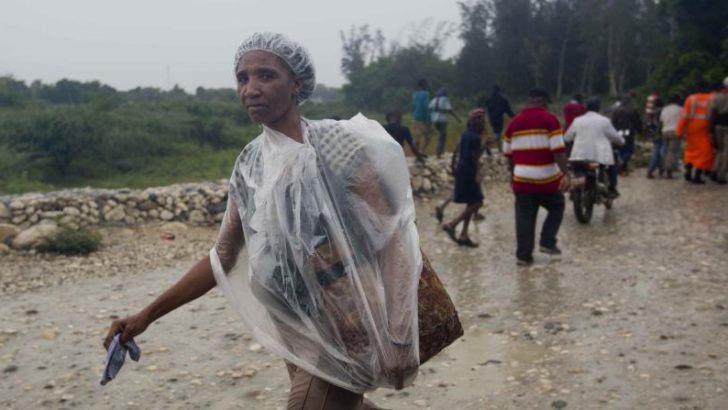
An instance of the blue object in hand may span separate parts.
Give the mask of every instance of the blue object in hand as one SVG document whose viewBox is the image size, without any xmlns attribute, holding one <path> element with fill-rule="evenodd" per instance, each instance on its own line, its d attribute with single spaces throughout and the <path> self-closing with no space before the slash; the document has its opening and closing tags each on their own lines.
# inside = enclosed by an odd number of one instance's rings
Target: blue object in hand
<svg viewBox="0 0 728 410">
<path fill-rule="evenodd" d="M 141 350 L 133 339 L 129 339 L 126 343 L 122 344 L 120 342 L 121 333 L 117 333 L 113 338 L 108 350 L 105 364 L 100 384 L 105 385 L 117 375 L 124 363 L 127 352 L 128 352 L 131 359 L 138 362 L 141 354 Z"/>
</svg>

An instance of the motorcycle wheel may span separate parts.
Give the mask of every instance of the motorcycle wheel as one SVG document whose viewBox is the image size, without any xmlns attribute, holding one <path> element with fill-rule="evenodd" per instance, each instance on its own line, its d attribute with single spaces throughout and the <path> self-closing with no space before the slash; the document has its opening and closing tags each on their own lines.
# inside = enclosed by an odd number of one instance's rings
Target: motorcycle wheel
<svg viewBox="0 0 728 410">
<path fill-rule="evenodd" d="M 589 223 L 593 213 L 594 202 L 590 190 L 586 188 L 580 188 L 573 190 L 572 195 L 573 205 L 576 218 L 580 223 L 585 224 Z"/>
</svg>

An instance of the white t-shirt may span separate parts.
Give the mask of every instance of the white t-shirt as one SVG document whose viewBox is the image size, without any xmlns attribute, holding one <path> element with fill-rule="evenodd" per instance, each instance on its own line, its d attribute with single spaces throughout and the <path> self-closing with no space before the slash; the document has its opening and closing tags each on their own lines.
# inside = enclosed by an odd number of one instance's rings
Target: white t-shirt
<svg viewBox="0 0 728 410">
<path fill-rule="evenodd" d="M 447 116 L 448 112 L 452 110 L 452 106 L 447 96 L 440 96 L 432 99 L 429 105 L 429 108 L 431 112 L 431 116 L 432 122 L 447 122 Z"/>
<path fill-rule="evenodd" d="M 676 104 L 670 104 L 662 108 L 660 115 L 660 121 L 662 125 L 662 132 L 675 132 L 678 123 L 682 113 L 682 107 Z"/>
</svg>

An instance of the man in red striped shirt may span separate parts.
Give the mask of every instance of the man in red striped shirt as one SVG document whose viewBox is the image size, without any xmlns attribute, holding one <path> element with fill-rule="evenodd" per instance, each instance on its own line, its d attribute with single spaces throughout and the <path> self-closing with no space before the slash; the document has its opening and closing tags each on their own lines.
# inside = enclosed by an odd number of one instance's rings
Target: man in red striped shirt
<svg viewBox="0 0 728 410">
<path fill-rule="evenodd" d="M 516 254 L 518 266 L 532 265 L 536 222 L 539 208 L 544 207 L 548 213 L 543 225 L 539 245 L 540 251 L 551 255 L 561 255 L 556 238 L 563 216 L 565 202 L 563 193 L 570 185 L 565 147 L 560 123 L 556 116 L 546 110 L 550 97 L 544 89 L 536 88 L 529 92 L 529 105 L 510 121 L 505 133 L 503 153 L 510 158 L 512 173 L 512 187 L 515 197 L 517 248 Z"/>
</svg>

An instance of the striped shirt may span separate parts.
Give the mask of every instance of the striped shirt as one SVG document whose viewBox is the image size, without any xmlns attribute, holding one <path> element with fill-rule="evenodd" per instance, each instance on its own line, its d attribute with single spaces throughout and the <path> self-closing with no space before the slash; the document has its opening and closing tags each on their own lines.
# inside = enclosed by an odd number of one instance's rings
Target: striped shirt
<svg viewBox="0 0 728 410">
<path fill-rule="evenodd" d="M 530 107 L 524 109 L 511 120 L 505 132 L 503 150 L 505 155 L 510 156 L 514 166 L 512 182 L 513 191 L 519 193 L 545 193 L 558 192 L 559 184 L 562 174 L 554 158 L 554 153 L 565 152 L 565 146 L 561 128 L 558 119 L 544 108 Z"/>
</svg>

